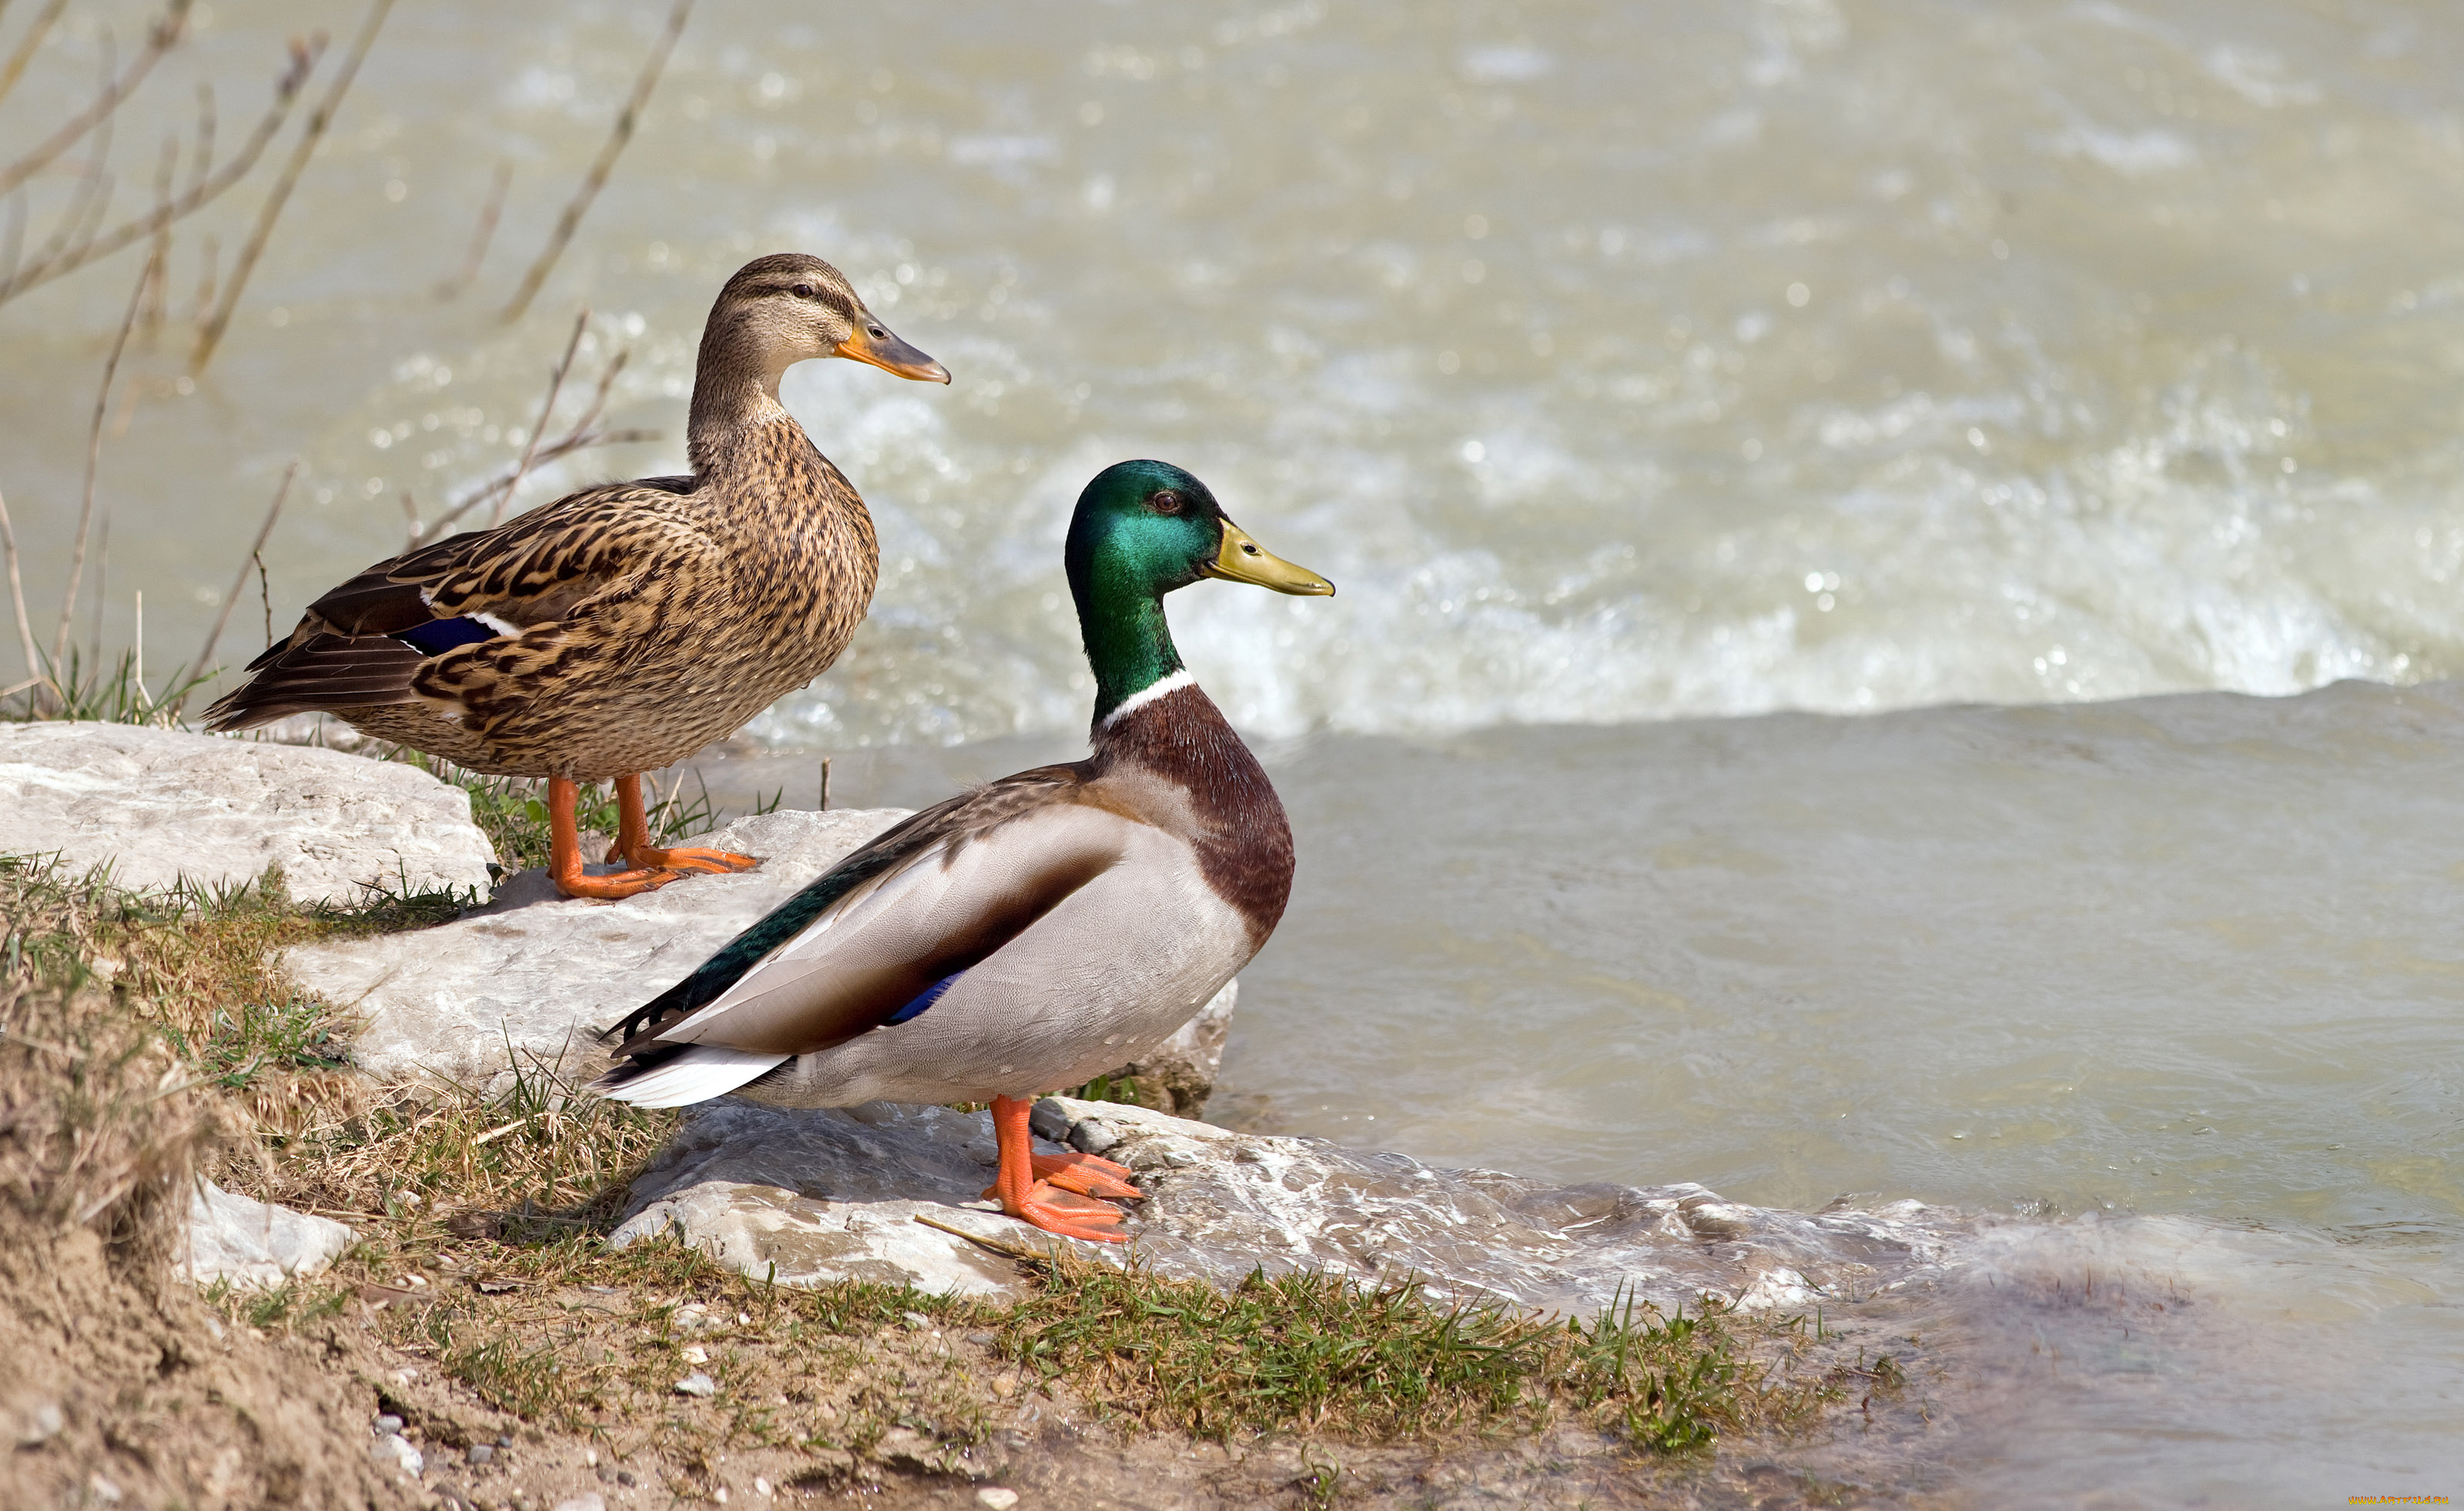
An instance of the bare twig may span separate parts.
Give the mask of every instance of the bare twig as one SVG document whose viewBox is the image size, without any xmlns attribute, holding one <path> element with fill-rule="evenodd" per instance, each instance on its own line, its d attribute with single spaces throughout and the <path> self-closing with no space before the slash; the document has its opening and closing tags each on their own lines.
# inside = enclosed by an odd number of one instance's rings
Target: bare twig
<svg viewBox="0 0 2464 1511">
<path fill-rule="evenodd" d="M 501 522 L 522 478 L 533 464 L 544 435 L 546 427 L 589 322 L 590 313 L 586 305 L 579 312 L 576 323 L 567 344 L 553 371 L 541 412 L 526 439 L 525 450 L 509 482 L 492 509 L 491 528 Z"/>
<path fill-rule="evenodd" d="M 665 30 L 649 54 L 629 96 L 579 189 L 561 211 L 546 247 L 525 275 L 520 285 L 501 316 L 509 322 L 519 318 L 526 310 L 572 237 L 587 209 L 605 183 L 616 161 L 627 143 L 693 10 L 693 0 L 674 0 Z"/>
<path fill-rule="evenodd" d="M 203 370 L 227 329 L 246 283 L 293 189 L 331 122 L 391 8 L 394 0 L 371 0 L 369 11 L 346 56 L 318 105 L 312 110 L 290 158 L 271 190 L 250 237 L 237 257 L 219 304 L 203 328 L 188 367 L 192 376 Z"/>
<path fill-rule="evenodd" d="M 96 494 L 103 427 L 111 389 L 146 284 L 154 270 L 151 256 L 132 294 L 109 354 L 97 395 L 90 431 L 83 493 L 71 567 L 51 656 L 55 668 L 65 656 L 83 567 Z"/>
<path fill-rule="evenodd" d="M 217 284 L 217 269 L 220 239 L 210 232 L 203 235 L 200 258 L 200 278 L 191 323 L 201 324 L 213 305 Z"/>
<path fill-rule="evenodd" d="M 296 458 L 287 467 L 249 554 L 243 558 L 230 591 L 225 595 L 220 611 L 192 665 L 196 674 L 205 676 L 213 665 L 212 656 L 237 599 L 244 589 L 252 562 L 255 562 L 275 526 L 300 464 Z M 272 644 L 269 606 L 267 642 Z"/>
<path fill-rule="evenodd" d="M 660 439 L 660 433 L 651 430 L 625 429 L 572 433 L 541 449 L 534 461 L 543 465 L 572 453 L 602 446 L 630 444 Z M 409 544 L 414 547 L 424 541 L 439 539 L 448 526 L 476 507 L 507 492 L 517 479 L 514 470 L 510 468 L 474 490 L 415 534 Z"/>
<path fill-rule="evenodd" d="M 60 215 L 50 237 L 39 247 L 33 260 L 37 267 L 53 260 L 65 249 L 77 245 L 80 235 L 96 217 L 95 207 L 99 204 L 108 211 L 107 169 L 112 142 L 114 116 L 104 115 L 87 150 L 84 168 L 67 210 Z M 106 30 L 102 43 L 102 72 L 106 88 L 111 76 L 113 52 L 110 34 Z"/>
<path fill-rule="evenodd" d="M 513 172 L 511 160 L 499 161 L 488 195 L 483 205 L 466 258 L 457 274 L 440 282 L 435 296 L 441 300 L 452 300 L 474 281 L 498 224 Z"/>
<path fill-rule="evenodd" d="M 192 188 L 204 182 L 211 166 L 218 121 L 215 97 L 210 82 L 202 81 L 198 84 L 199 117 L 193 150 L 190 178 Z"/>
<path fill-rule="evenodd" d="M 156 205 L 155 211 L 77 241 L 56 233 L 32 262 L 0 278 L 0 302 L 77 270 L 149 235 L 154 235 L 220 197 L 248 174 L 286 120 L 323 44 L 297 44 L 282 77 L 277 81 L 275 100 L 238 153 L 216 170 L 195 182 L 176 199 Z M 201 296 L 200 320 L 209 296 Z M 210 133 L 210 116 L 200 126 Z M 206 287 L 210 290 L 212 283 L 209 271 Z"/>
<path fill-rule="evenodd" d="M 8 228 L 5 256 L 0 257 L 0 283 L 12 278 L 21 259 L 27 224 L 25 192 L 21 190 L 8 197 Z"/>
<path fill-rule="evenodd" d="M 31 24 L 28 31 L 21 38 L 17 49 L 0 68 L 0 100 L 5 100 L 25 71 L 51 27 L 64 10 L 67 0 L 51 0 Z"/>
<path fill-rule="evenodd" d="M 50 138 L 0 169 L 0 193 L 5 193 L 42 169 L 87 134 L 107 126 L 114 113 L 166 53 L 181 41 L 192 0 L 168 0 L 163 16 L 149 29 L 146 46 L 125 71 L 115 78 L 108 75 L 94 102 L 60 126 Z"/>
<path fill-rule="evenodd" d="M 29 677 L 35 682 L 45 680 L 32 633 L 23 591 L 18 554 L 11 522 L 4 496 L 0 496 L 0 553 L 5 553 L 5 564 L 21 651 Z"/>
<path fill-rule="evenodd" d="M 98 566 L 97 595 L 91 615 L 89 662 L 99 668 L 101 661 L 101 644 L 103 616 L 107 602 L 111 514 L 107 508 L 102 511 L 97 550 Z"/>
<path fill-rule="evenodd" d="M 160 155 L 155 186 L 154 243 L 152 255 L 153 271 L 144 303 L 143 322 L 149 333 L 158 331 L 167 321 L 167 303 L 170 219 L 167 212 L 178 165 L 179 144 L 176 135 L 165 138 Z"/>
</svg>

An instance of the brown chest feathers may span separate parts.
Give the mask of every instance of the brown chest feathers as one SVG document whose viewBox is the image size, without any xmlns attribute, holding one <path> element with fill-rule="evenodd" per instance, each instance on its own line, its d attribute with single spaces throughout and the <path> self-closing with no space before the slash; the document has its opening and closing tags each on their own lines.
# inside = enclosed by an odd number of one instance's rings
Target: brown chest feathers
<svg viewBox="0 0 2464 1511">
<path fill-rule="evenodd" d="M 1262 945 L 1276 925 L 1288 900 L 1296 861 L 1285 809 L 1263 768 L 1205 693 L 1192 683 L 1125 712 L 1095 728 L 1089 767 L 1097 783 L 1157 784 L 1165 796 L 1164 806 L 1180 810 L 1166 826 L 1193 843 L 1208 885 L 1246 920 L 1254 945 Z"/>
</svg>

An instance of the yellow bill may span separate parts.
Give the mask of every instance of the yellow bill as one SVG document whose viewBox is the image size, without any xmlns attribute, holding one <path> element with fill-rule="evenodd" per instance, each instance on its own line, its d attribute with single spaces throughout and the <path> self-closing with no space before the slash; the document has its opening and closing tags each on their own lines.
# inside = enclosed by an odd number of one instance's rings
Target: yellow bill
<svg viewBox="0 0 2464 1511">
<path fill-rule="evenodd" d="M 1227 519 L 1222 522 L 1222 542 L 1217 558 L 1202 570 L 1210 576 L 1260 586 L 1287 594 L 1331 596 L 1336 592 L 1333 585 L 1320 575 L 1270 554 Z"/>
</svg>

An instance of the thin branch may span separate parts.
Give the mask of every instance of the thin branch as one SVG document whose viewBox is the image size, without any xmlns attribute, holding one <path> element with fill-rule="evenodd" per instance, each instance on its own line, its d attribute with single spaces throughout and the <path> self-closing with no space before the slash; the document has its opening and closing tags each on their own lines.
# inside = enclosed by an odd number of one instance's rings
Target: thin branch
<svg viewBox="0 0 2464 1511">
<path fill-rule="evenodd" d="M 195 305 L 189 323 L 201 325 L 213 304 L 217 284 L 217 270 L 220 239 L 209 231 L 203 236 L 200 256 L 200 278 Z"/>
<path fill-rule="evenodd" d="M 67 0 L 52 0 L 36 17 L 5 65 L 0 65 L 0 100 L 5 100 L 22 76 L 53 24 L 64 11 Z"/>
<path fill-rule="evenodd" d="M 501 317 L 509 322 L 523 315 L 574 234 L 583 216 L 605 185 L 615 163 L 634 133 L 638 121 L 690 16 L 695 0 L 674 0 L 666 27 L 651 52 L 610 132 L 579 189 L 561 213 L 548 244 L 526 274 Z"/>
<path fill-rule="evenodd" d="M 34 261 L 39 266 L 56 257 L 66 248 L 77 245 L 79 234 L 92 222 L 95 203 L 109 203 L 104 189 L 111 147 L 114 117 L 105 115 L 87 152 L 84 170 L 68 208 L 55 224 L 53 233 L 36 252 Z M 103 36 L 103 70 L 107 83 L 111 66 L 112 45 L 108 31 Z"/>
<path fill-rule="evenodd" d="M 11 522 L 4 496 L 0 496 L 0 554 L 5 554 L 5 564 L 21 651 L 28 674 L 36 683 L 44 679 L 29 620 L 22 585 L 18 554 Z"/>
<path fill-rule="evenodd" d="M 101 663 L 101 639 L 104 611 L 107 605 L 111 514 L 107 508 L 102 511 L 97 552 L 98 564 L 97 596 L 91 616 L 89 661 L 99 669 Z"/>
<path fill-rule="evenodd" d="M 42 169 L 86 135 L 107 125 L 113 114 L 166 54 L 181 41 L 192 0 L 168 0 L 164 15 L 149 31 L 146 46 L 125 71 L 114 78 L 107 76 L 94 102 L 35 147 L 0 169 L 0 193 L 5 193 Z"/>
<path fill-rule="evenodd" d="M 192 188 L 203 183 L 211 166 L 218 121 L 215 97 L 210 81 L 200 81 L 198 85 L 199 116 L 194 144 L 190 177 Z"/>
<path fill-rule="evenodd" d="M 20 263 L 27 226 L 26 196 L 23 189 L 7 197 L 9 213 L 5 256 L 0 256 L 0 284 L 11 280 Z"/>
<path fill-rule="evenodd" d="M 297 44 L 285 71 L 277 82 L 275 100 L 237 154 L 219 169 L 192 184 L 183 195 L 109 231 L 71 244 L 56 234 L 32 263 L 0 278 L 0 303 L 108 256 L 136 241 L 154 235 L 214 201 L 247 175 L 283 124 L 322 48 L 321 39 L 312 44 Z M 209 296 L 200 296 L 200 319 Z"/>
<path fill-rule="evenodd" d="M 513 174 L 511 160 L 502 160 L 497 166 L 488 196 L 484 202 L 469 251 L 459 273 L 438 284 L 435 295 L 439 300 L 449 301 L 456 298 L 474 281 L 498 224 Z"/>
<path fill-rule="evenodd" d="M 189 365 L 190 376 L 201 373 L 226 331 L 249 278 L 296 183 L 332 120 L 392 6 L 394 0 L 372 0 L 367 17 L 322 100 L 313 110 L 286 166 L 273 187 L 249 239 L 236 259 L 219 305 L 203 329 Z"/>
<path fill-rule="evenodd" d="M 545 433 L 545 429 L 590 319 L 590 312 L 586 306 L 580 311 L 567 345 L 553 371 L 541 412 L 526 439 L 525 450 L 508 484 L 493 508 L 490 522 L 492 528 L 501 522 L 522 478 L 532 466 Z"/>
<path fill-rule="evenodd" d="M 97 396 L 90 431 L 83 493 L 70 574 L 51 655 L 52 663 L 55 668 L 65 656 L 83 567 L 96 495 L 101 441 L 110 390 L 146 284 L 154 270 L 150 256 L 133 291 L 108 357 Z"/>
<path fill-rule="evenodd" d="M 570 433 L 541 449 L 534 461 L 540 466 L 573 453 L 603 446 L 632 444 L 658 440 L 661 433 L 641 428 Z M 517 479 L 513 469 L 508 469 L 451 506 L 434 522 L 415 531 L 409 545 L 440 538 L 446 527 L 480 504 L 487 503 L 507 491 Z"/>
<path fill-rule="evenodd" d="M 158 332 L 167 320 L 168 306 L 169 217 L 167 211 L 178 164 L 179 143 L 176 135 L 165 138 L 158 164 L 155 190 L 155 230 L 152 253 L 154 276 L 150 282 L 143 320 L 149 333 Z"/>
<path fill-rule="evenodd" d="M 275 525 L 301 463 L 295 458 L 287 467 L 249 554 L 243 558 L 231 589 L 224 598 L 216 618 L 192 664 L 196 676 L 209 676 L 213 665 L 211 658 L 234 605 L 243 590 L 253 562 L 260 560 L 259 555 Z M 171 717 L 176 719 L 187 699 L 185 691 L 172 706 Z M 268 644 L 272 642 L 269 600 L 268 620 Z"/>
</svg>

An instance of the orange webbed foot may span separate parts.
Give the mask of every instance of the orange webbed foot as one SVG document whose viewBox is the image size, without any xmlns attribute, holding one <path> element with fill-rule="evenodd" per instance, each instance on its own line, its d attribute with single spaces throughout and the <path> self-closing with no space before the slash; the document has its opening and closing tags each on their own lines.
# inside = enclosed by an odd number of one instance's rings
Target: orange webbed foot
<svg viewBox="0 0 2464 1511">
<path fill-rule="evenodd" d="M 1128 1234 L 1117 1230 L 1125 1215 L 1110 1204 L 1053 1187 L 1040 1180 L 1028 1191 L 1024 1200 L 1014 1205 L 1004 1202 L 1005 1211 L 1041 1231 L 1086 1241 L 1120 1243 L 1128 1242 Z"/>
<path fill-rule="evenodd" d="M 1143 1199 L 1145 1193 L 1128 1180 L 1133 1172 L 1125 1166 L 1089 1154 L 1074 1153 L 1056 1156 L 1035 1155 L 1031 1158 L 1032 1172 L 1039 1180 L 1056 1187 L 1092 1196 L 1121 1199 Z"/>
<path fill-rule="evenodd" d="M 685 872 L 665 868 L 652 868 L 599 876 L 580 875 L 556 877 L 556 885 L 568 897 L 600 900 L 617 900 L 654 890 L 683 878 Z"/>
<path fill-rule="evenodd" d="M 756 869 L 759 858 L 723 851 L 697 847 L 657 848 L 645 845 L 627 852 L 611 851 L 610 860 L 621 858 L 639 869 L 668 869 L 683 874 L 712 875 L 736 873 Z"/>
</svg>

